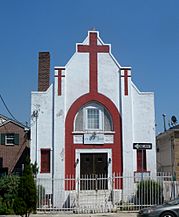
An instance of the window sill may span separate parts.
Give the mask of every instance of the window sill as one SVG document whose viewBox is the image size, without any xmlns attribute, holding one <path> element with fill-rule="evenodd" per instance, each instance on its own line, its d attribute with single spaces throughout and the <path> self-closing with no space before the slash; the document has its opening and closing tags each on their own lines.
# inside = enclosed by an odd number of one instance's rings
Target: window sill
<svg viewBox="0 0 179 217">
<path fill-rule="evenodd" d="M 95 132 L 97 134 L 115 134 L 115 131 L 94 131 L 90 130 L 88 131 L 73 131 L 72 134 L 91 134 Z"/>
<path fill-rule="evenodd" d="M 50 171 L 48 172 L 41 171 L 40 174 L 50 174 Z"/>
<path fill-rule="evenodd" d="M 151 171 L 145 170 L 141 171 L 143 170 L 138 170 L 133 172 L 135 173 L 133 174 L 140 174 L 144 173 L 145 174 L 149 174 L 149 176 Z"/>
<path fill-rule="evenodd" d="M 14 146 L 16 144 L 12 143 L 7 143 L 4 145 L 9 146 Z"/>
</svg>

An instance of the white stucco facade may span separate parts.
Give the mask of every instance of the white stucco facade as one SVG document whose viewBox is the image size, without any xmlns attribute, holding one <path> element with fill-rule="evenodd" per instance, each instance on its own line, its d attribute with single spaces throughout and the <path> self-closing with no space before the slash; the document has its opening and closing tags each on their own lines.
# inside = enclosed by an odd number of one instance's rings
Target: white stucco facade
<svg viewBox="0 0 179 217">
<path fill-rule="evenodd" d="M 31 158 L 32 162 L 37 161 L 39 169 L 38 178 L 51 177 L 57 179 L 62 179 L 69 175 L 79 178 L 82 171 L 81 158 L 82 154 L 106 154 L 107 176 L 110 177 L 114 173 L 118 173 L 122 175 L 133 174 L 137 171 L 137 157 L 136 150 L 133 146 L 134 143 L 146 144 L 150 143 L 152 148 L 146 151 L 146 170 L 152 173 L 156 173 L 156 156 L 155 133 L 155 124 L 154 93 L 140 92 L 132 81 L 132 71 L 130 67 L 122 67 L 116 60 L 111 53 L 111 46 L 103 43 L 99 36 L 99 32 L 93 31 L 88 33 L 87 37 L 82 44 L 77 44 L 76 51 L 67 64 L 63 67 L 55 67 L 54 78 L 54 83 L 44 92 L 32 92 L 31 99 L 31 113 L 38 110 L 38 118 L 33 118 L 31 130 Z M 91 102 L 98 106 L 104 108 L 105 113 L 98 117 L 102 128 L 98 129 L 86 129 L 85 120 L 85 109 L 87 110 Z M 50 171 L 46 173 L 41 172 L 41 149 L 50 149 Z M 75 129 L 77 116 L 81 108 L 83 115 L 78 117 L 82 122 L 78 130 Z M 85 144 L 84 138 L 95 135 L 93 142 Z M 110 122 L 112 127 L 105 129 L 105 124 Z M 91 43 L 96 47 L 90 50 Z M 97 139 L 101 138 L 101 144 Z M 95 111 L 96 107 L 91 106 Z M 59 71 L 61 76 L 59 81 Z M 109 113 L 107 116 L 105 112 Z"/>
</svg>

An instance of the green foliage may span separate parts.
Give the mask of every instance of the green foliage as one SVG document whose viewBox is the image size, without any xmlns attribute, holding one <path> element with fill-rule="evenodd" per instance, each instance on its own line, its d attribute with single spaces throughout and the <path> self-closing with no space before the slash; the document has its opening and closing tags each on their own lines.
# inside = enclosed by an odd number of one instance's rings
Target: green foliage
<svg viewBox="0 0 179 217">
<path fill-rule="evenodd" d="M 18 188 L 18 195 L 15 200 L 14 205 L 14 210 L 15 214 L 23 216 L 23 215 L 28 216 L 33 212 L 36 210 L 36 203 L 37 199 L 36 192 L 36 187 L 32 171 L 32 169 L 29 158 L 27 158 L 25 163 L 24 168 L 23 174 L 20 178 L 20 182 Z"/>
<path fill-rule="evenodd" d="M 16 197 L 15 201 L 14 202 L 14 206 L 13 207 L 15 214 L 22 216 L 25 214 L 26 214 L 27 207 L 25 201 L 20 197 Z"/>
<path fill-rule="evenodd" d="M 14 175 L 10 176 L 4 176 L 0 178 L 0 214 L 13 214 L 13 207 L 14 199 L 17 195 L 18 191 L 18 187 L 19 183 L 20 180 L 18 176 L 13 176 Z"/>
<path fill-rule="evenodd" d="M 13 210 L 9 208 L 5 207 L 7 206 L 3 204 L 4 205 L 0 205 L 0 215 L 6 215 L 13 214 Z"/>
<path fill-rule="evenodd" d="M 137 199 L 136 203 L 142 205 L 155 204 L 159 204 L 163 203 L 163 190 L 161 184 L 153 180 L 149 180 L 151 179 L 147 180 L 144 180 L 139 183 L 137 187 L 136 197 Z"/>
</svg>

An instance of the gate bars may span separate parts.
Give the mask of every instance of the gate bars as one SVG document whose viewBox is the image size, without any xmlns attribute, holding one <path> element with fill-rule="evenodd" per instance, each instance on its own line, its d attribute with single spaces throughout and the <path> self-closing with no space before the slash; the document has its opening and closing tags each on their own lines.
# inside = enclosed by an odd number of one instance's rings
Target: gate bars
<svg viewBox="0 0 179 217">
<path fill-rule="evenodd" d="M 158 173 L 154 175 L 136 177 L 133 175 L 128 175 L 122 176 L 119 174 L 115 174 L 111 177 L 107 177 L 106 175 L 87 175 L 77 178 L 70 176 L 61 179 L 43 178 L 37 178 L 36 182 L 37 186 L 37 211 L 64 211 L 66 212 L 71 211 L 77 213 L 85 213 L 108 212 L 119 210 L 132 210 L 130 211 L 138 210 L 144 207 L 147 207 L 152 205 L 161 204 L 165 201 L 176 198 L 179 193 L 179 181 L 173 181 L 170 173 Z M 54 189 L 54 195 L 52 195 L 52 189 Z"/>
</svg>

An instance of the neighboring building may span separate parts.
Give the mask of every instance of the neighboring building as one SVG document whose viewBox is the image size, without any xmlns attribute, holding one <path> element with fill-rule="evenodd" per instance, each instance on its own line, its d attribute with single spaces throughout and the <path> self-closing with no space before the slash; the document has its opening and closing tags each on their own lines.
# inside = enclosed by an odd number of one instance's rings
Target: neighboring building
<svg viewBox="0 0 179 217">
<path fill-rule="evenodd" d="M 176 125 L 167 130 L 162 133 L 159 134 L 156 139 L 157 147 L 157 171 L 160 172 L 170 172 L 178 181 L 179 179 L 179 125 Z"/>
<path fill-rule="evenodd" d="M 92 175 L 104 174 L 108 177 L 112 177 L 112 174 L 129 175 L 140 175 L 142 171 L 148 174 L 156 172 L 156 152 L 155 127 L 154 94 L 147 92 L 140 92 L 131 80 L 131 67 L 121 67 L 111 53 L 111 46 L 103 43 L 97 31 L 90 31 L 83 43 L 76 45 L 76 51 L 65 67 L 55 67 L 54 84 L 49 84 L 50 72 L 50 54 L 46 52 L 39 53 L 39 82 L 38 91 L 32 92 L 31 99 L 31 112 L 33 117 L 31 126 L 31 158 L 32 162 L 37 161 L 39 169 L 38 178 L 52 178 L 52 180 L 62 180 L 67 177 L 72 176 L 76 178 Z M 55 206 L 59 206 L 58 197 L 61 197 L 57 189 L 59 185 L 58 181 L 54 181 L 48 186 L 48 193 L 53 195 Z M 125 188 L 125 183 L 119 183 L 119 185 L 114 185 L 117 191 Z M 72 190 L 77 187 L 74 185 L 68 186 L 63 184 L 63 190 Z M 106 189 L 111 189 L 111 182 L 104 185 Z M 80 188 L 81 190 L 83 185 L 81 181 Z"/>
<path fill-rule="evenodd" d="M 29 128 L 25 126 L 17 121 L 8 118 L 3 115 L 0 115 L 0 175 L 9 174 L 16 174 L 20 175 L 22 172 L 26 156 L 30 156 L 29 139 L 30 133 Z"/>
</svg>

